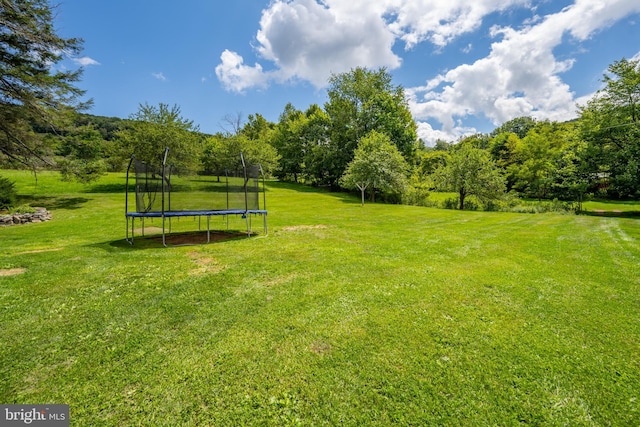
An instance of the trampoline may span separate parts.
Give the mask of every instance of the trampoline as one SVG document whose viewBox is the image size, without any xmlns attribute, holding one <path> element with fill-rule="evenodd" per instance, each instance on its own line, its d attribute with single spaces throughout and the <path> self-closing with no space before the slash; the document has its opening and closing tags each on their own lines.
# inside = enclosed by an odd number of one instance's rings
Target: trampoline
<svg viewBox="0 0 640 427">
<path fill-rule="evenodd" d="M 125 206 L 126 228 L 125 240 L 133 246 L 136 218 L 141 222 L 141 233 L 144 237 L 145 219 L 161 219 L 162 244 L 167 247 L 167 237 L 171 232 L 171 219 L 186 217 L 198 218 L 198 228 L 201 229 L 201 218 L 206 218 L 207 244 L 211 240 L 211 217 L 222 217 L 226 219 L 226 226 L 229 230 L 229 216 L 240 217 L 245 220 L 247 236 L 252 236 L 252 217 L 262 216 L 264 235 L 268 235 L 265 184 L 264 175 L 261 165 L 248 164 L 240 152 L 236 168 L 218 171 L 208 175 L 191 174 L 186 171 L 181 171 L 167 163 L 169 149 L 165 148 L 159 165 L 143 162 L 131 156 L 126 175 Z"/>
</svg>

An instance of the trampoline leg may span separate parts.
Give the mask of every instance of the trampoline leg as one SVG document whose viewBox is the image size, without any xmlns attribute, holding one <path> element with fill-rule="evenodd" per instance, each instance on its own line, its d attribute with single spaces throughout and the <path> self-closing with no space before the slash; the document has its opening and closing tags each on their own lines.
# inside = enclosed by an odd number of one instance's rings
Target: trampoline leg
<svg viewBox="0 0 640 427">
<path fill-rule="evenodd" d="M 141 234 L 144 238 L 145 234 L 144 229 L 145 231 L 144 217 L 142 217 L 141 220 L 141 225 L 142 231 L 141 229 Z"/>
<path fill-rule="evenodd" d="M 263 214 L 263 220 L 265 236 L 268 236 L 267 217 L 267 215 L 265 214 Z"/>
<path fill-rule="evenodd" d="M 207 243 L 210 243 L 210 216 L 207 216 Z"/>
<path fill-rule="evenodd" d="M 131 242 L 132 246 L 134 242 L 134 235 L 135 219 L 133 216 L 131 219 Z"/>
<path fill-rule="evenodd" d="M 163 215 L 162 220 L 162 242 L 164 247 L 167 247 L 165 236 L 165 219 Z"/>
<path fill-rule="evenodd" d="M 129 223 L 130 219 L 127 215 L 126 217 L 126 227 L 125 241 L 130 244 L 132 244 L 132 243 L 129 238 Z"/>
</svg>

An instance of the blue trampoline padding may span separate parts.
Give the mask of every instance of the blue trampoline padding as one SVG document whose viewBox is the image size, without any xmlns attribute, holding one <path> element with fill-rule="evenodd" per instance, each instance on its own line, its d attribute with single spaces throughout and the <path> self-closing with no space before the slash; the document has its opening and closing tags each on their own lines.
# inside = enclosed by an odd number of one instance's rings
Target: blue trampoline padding
<svg viewBox="0 0 640 427">
<path fill-rule="evenodd" d="M 192 210 L 190 211 L 166 211 L 164 212 L 164 217 L 200 216 L 232 215 L 255 214 L 267 214 L 267 210 Z M 126 217 L 149 218 L 161 218 L 163 214 L 162 212 L 152 211 L 154 212 L 127 212 Z"/>
</svg>

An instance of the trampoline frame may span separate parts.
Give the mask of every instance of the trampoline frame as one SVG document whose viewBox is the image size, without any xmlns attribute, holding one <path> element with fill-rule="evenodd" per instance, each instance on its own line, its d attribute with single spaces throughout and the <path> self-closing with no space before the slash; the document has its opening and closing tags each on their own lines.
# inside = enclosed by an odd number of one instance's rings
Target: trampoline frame
<svg viewBox="0 0 640 427">
<path fill-rule="evenodd" d="M 162 159 L 161 172 L 161 211 L 139 211 L 137 206 L 135 211 L 129 211 L 129 201 L 130 187 L 129 183 L 131 167 L 136 158 L 132 155 L 127 168 L 125 190 L 125 206 L 126 228 L 125 239 L 129 244 L 134 245 L 135 218 L 141 219 L 141 235 L 144 236 L 144 218 L 162 218 L 162 244 L 167 248 L 166 236 L 171 233 L 171 219 L 183 217 L 197 217 L 199 222 L 199 229 L 201 229 L 200 218 L 207 217 L 207 243 L 210 243 L 211 230 L 210 225 L 211 216 L 224 216 L 227 220 L 227 231 L 229 226 L 228 217 L 241 215 L 246 221 L 247 235 L 253 235 L 251 216 L 262 216 L 263 222 L 264 235 L 268 237 L 265 183 L 264 173 L 260 164 L 256 165 L 259 169 L 260 174 L 258 178 L 258 192 L 262 192 L 262 209 L 249 209 L 247 184 L 248 180 L 247 173 L 247 167 L 243 154 L 240 152 L 240 157 L 244 179 L 244 209 L 215 209 L 191 210 L 171 210 L 171 167 L 167 167 L 166 163 L 169 149 L 165 148 Z M 227 208 L 229 207 L 228 172 L 224 171 L 227 182 Z M 138 186 L 136 185 L 135 195 L 138 199 Z M 129 236 L 129 227 L 131 227 L 131 233 Z M 258 194 L 258 208 L 260 203 Z"/>
</svg>

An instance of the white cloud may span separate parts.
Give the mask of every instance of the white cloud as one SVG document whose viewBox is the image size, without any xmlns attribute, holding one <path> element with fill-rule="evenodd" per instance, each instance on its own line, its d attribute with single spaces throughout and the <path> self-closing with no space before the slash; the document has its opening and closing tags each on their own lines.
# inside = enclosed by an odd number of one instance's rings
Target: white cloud
<svg viewBox="0 0 640 427">
<path fill-rule="evenodd" d="M 503 39 L 492 43 L 490 55 L 471 64 L 463 64 L 428 81 L 424 87 L 410 88 L 410 107 L 417 120 L 436 119 L 442 124 L 442 131 L 451 135 L 464 134 L 456 121 L 467 116 L 482 114 L 496 125 L 519 116 L 532 116 L 539 119 L 566 120 L 575 117 L 577 101 L 575 95 L 559 75 L 572 67 L 573 60 L 559 61 L 552 52 L 562 41 L 563 34 L 569 33 L 578 40 L 585 40 L 601 29 L 629 14 L 640 11 L 640 4 L 634 1 L 623 0 L 611 1 L 605 6 L 601 0 L 578 0 L 571 6 L 537 21 L 535 25 L 516 30 L 512 28 L 493 28 L 492 37 Z M 421 137 L 431 137 L 429 132 L 424 132 Z"/>
<path fill-rule="evenodd" d="M 263 13 L 257 37 L 259 44 L 257 50 L 261 57 L 274 63 L 280 71 L 278 75 L 280 79 L 299 79 L 309 81 L 317 87 L 325 86 L 330 74 L 344 72 L 356 66 L 398 68 L 402 60 L 391 51 L 395 38 L 379 14 L 374 13 L 366 6 L 352 12 L 339 7 L 335 7 L 329 2 L 325 5 L 312 0 L 299 0 L 290 2 L 276 1 Z"/>
<path fill-rule="evenodd" d="M 268 77 L 263 71 L 262 67 L 256 63 L 253 67 L 245 65 L 242 56 L 229 50 L 225 50 L 220 57 L 222 62 L 215 68 L 216 75 L 227 90 L 234 91 L 240 93 L 244 92 L 246 89 L 256 87 L 265 87 L 268 81 Z"/>
<path fill-rule="evenodd" d="M 494 39 L 489 55 L 470 64 L 464 64 L 427 79 L 424 86 L 406 89 L 411 110 L 419 123 L 420 136 L 429 141 L 446 137 L 452 140 L 476 131 L 464 126 L 462 120 L 470 116 L 482 115 L 497 125 L 515 117 L 527 115 L 541 119 L 564 120 L 575 116 L 577 97 L 560 76 L 574 66 L 574 59 L 558 59 L 553 52 L 567 35 L 580 43 L 624 17 L 640 11 L 640 3 L 636 0 L 578 0 L 556 13 L 543 16 L 532 0 L 375 0 L 272 0 L 262 14 L 254 48 L 259 60 L 273 68 L 267 72 L 259 62 L 248 66 L 237 52 L 225 50 L 215 71 L 219 80 L 227 90 L 241 93 L 252 88 L 267 88 L 270 84 L 291 81 L 307 81 L 318 87 L 325 86 L 331 73 L 341 73 L 357 66 L 394 69 L 402 66 L 402 59 L 392 50 L 398 41 L 408 50 L 422 43 L 428 43 L 437 50 L 441 50 L 458 37 L 478 30 L 487 16 L 495 12 L 505 13 L 512 8 L 528 8 L 532 16 L 519 23 L 519 27 L 493 27 L 489 35 Z M 461 51 L 468 54 L 474 46 L 468 43 Z M 442 129 L 432 129 L 436 120 L 442 125 Z"/>
<path fill-rule="evenodd" d="M 485 15 L 518 4 L 526 4 L 528 0 L 478 0 L 471 2 L 464 0 L 346 0 L 275 0 L 263 11 L 256 39 L 255 52 L 264 60 L 274 65 L 276 70 L 266 73 L 258 62 L 253 66 L 244 65 L 244 58 L 237 53 L 227 50 L 221 56 L 222 61 L 216 68 L 217 77 L 228 90 L 240 92 L 253 87 L 266 87 L 269 83 L 296 80 L 310 81 L 315 87 L 324 87 L 332 73 L 341 73 L 358 66 L 394 69 L 400 67 L 402 60 L 392 49 L 397 40 L 402 40 L 407 48 L 428 40 L 439 49 L 461 34 L 478 29 Z"/>
<path fill-rule="evenodd" d="M 464 137 L 478 133 L 476 129 L 472 127 L 457 126 L 449 130 L 435 129 L 427 122 L 417 122 L 417 132 L 420 138 L 424 141 L 427 146 L 434 146 L 437 140 L 442 140 L 447 142 L 456 141 Z"/>
<path fill-rule="evenodd" d="M 439 47 L 444 47 L 457 37 L 461 35 L 478 29 L 483 19 L 487 14 L 505 10 L 515 5 L 527 5 L 530 0 L 476 0 L 472 1 L 464 0 L 397 0 L 389 1 L 392 5 L 391 10 L 395 17 L 390 26 L 406 44 L 408 49 L 424 41 L 428 41 Z"/>
<path fill-rule="evenodd" d="M 152 73 L 152 76 L 157 79 L 161 81 L 167 81 L 167 79 L 162 72 L 156 72 Z"/>
<path fill-rule="evenodd" d="M 101 64 L 97 61 L 89 57 L 85 56 L 78 58 L 72 58 L 72 61 L 77 64 L 81 66 L 99 65 Z"/>
</svg>

